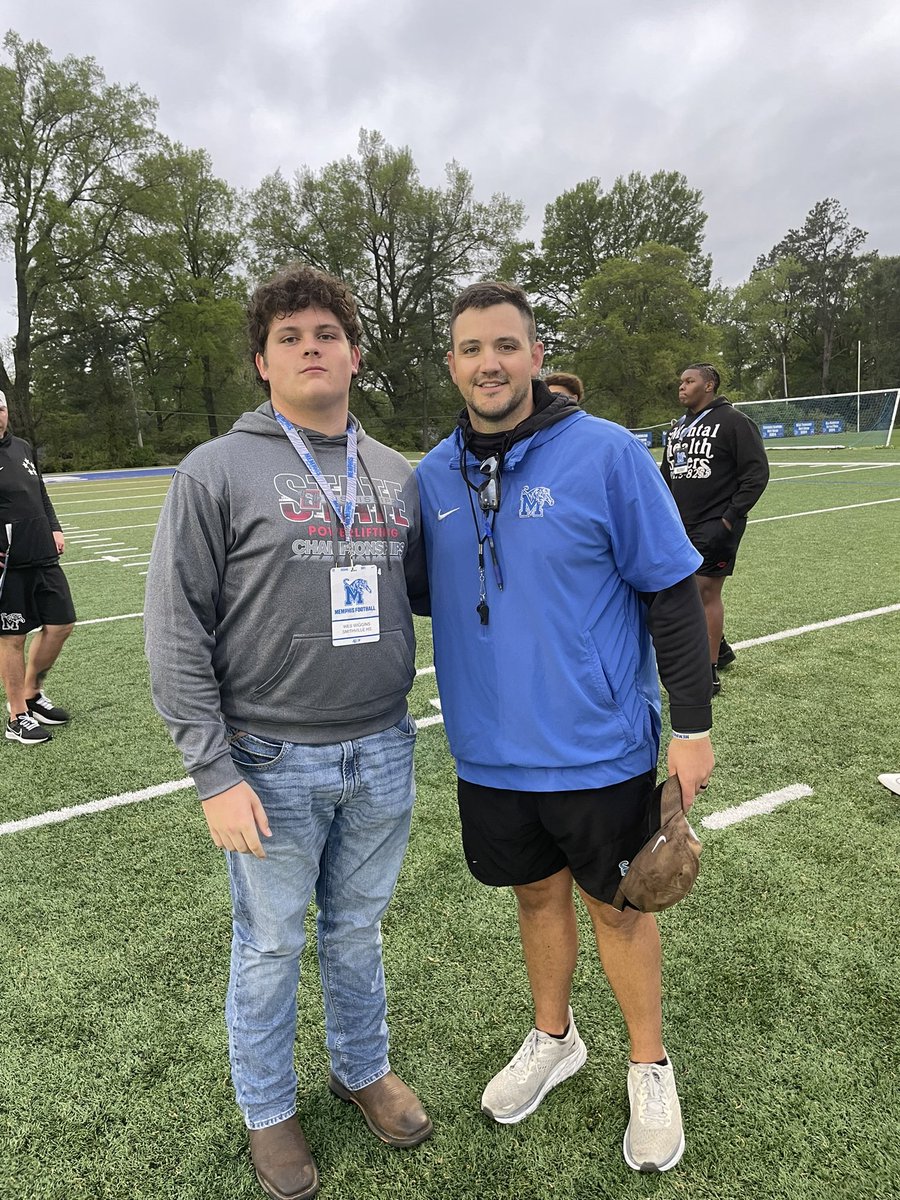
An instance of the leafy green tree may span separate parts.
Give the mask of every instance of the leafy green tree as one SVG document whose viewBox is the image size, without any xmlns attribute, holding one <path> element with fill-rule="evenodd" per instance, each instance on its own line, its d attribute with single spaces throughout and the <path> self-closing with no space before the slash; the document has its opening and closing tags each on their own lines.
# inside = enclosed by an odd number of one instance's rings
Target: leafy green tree
<svg viewBox="0 0 900 1200">
<path fill-rule="evenodd" d="M 245 407 L 248 374 L 243 359 L 243 308 L 246 292 L 237 272 L 244 228 L 244 205 L 238 193 L 213 176 L 207 153 L 166 145 L 135 167 L 140 184 L 132 211 L 122 214 L 107 243 L 103 270 L 59 286 L 36 321 L 34 329 L 66 330 L 45 345 L 35 380 L 35 398 L 53 406 L 56 419 L 43 435 L 47 455 L 75 466 L 137 463 L 145 434 L 158 457 L 170 457 L 219 432 L 222 408 L 234 415 Z"/>
<path fill-rule="evenodd" d="M 139 337 L 135 339 L 139 373 L 146 381 L 158 423 L 176 411 L 203 412 L 209 437 L 219 435 L 219 407 L 224 400 L 233 408 L 238 393 L 246 394 L 243 311 L 247 287 L 240 271 L 247 231 L 247 205 L 239 192 L 213 174 L 208 152 L 170 145 L 142 164 L 142 176 L 147 184 L 134 226 L 121 251 L 120 266 L 128 277 L 130 297 L 123 310 L 139 314 Z"/>
<path fill-rule="evenodd" d="M 702 250 L 703 232 L 706 221 L 700 190 L 691 189 L 682 173 L 659 171 L 648 177 L 636 171 L 617 179 L 608 192 L 604 192 L 599 178 L 593 177 L 564 192 L 546 207 L 540 250 L 525 242 L 515 247 L 503 266 L 509 277 L 519 279 L 535 299 L 536 315 L 551 353 L 566 352 L 559 333 L 565 321 L 577 313 L 582 286 L 599 272 L 603 263 L 612 258 L 633 260 L 640 248 L 650 242 L 678 247 L 688 256 L 690 279 L 704 287 L 710 282 L 711 260 Z"/>
<path fill-rule="evenodd" d="M 817 203 L 809 212 L 802 228 L 791 230 L 768 254 L 756 262 L 757 269 L 768 268 L 787 259 L 794 260 L 802 269 L 801 299 L 806 313 L 798 326 L 798 333 L 818 360 L 820 371 L 814 390 L 829 393 L 832 359 L 840 347 L 842 328 L 852 308 L 856 284 L 869 259 L 859 252 L 867 236 L 866 231 L 850 225 L 847 211 L 832 197 Z"/>
<path fill-rule="evenodd" d="M 18 431 L 33 441 L 37 422 L 31 401 L 34 355 L 66 331 L 47 319 L 38 333 L 36 323 L 55 306 L 54 294 L 97 270 L 118 222 L 133 202 L 138 185 L 131 172 L 137 157 L 152 139 L 155 103 L 134 86 L 107 85 L 93 58 L 52 60 L 48 49 L 36 42 L 25 42 L 12 30 L 3 41 L 10 63 L 0 66 L 0 240 L 14 261 L 17 321 L 12 350 L 12 371 L 0 360 L 0 387 L 8 397 Z"/>
<path fill-rule="evenodd" d="M 576 316 L 569 322 L 565 331 L 574 349 L 559 367 L 576 371 L 585 382 L 585 406 L 591 412 L 633 428 L 666 422 L 673 414 L 679 372 L 687 362 L 710 359 L 717 351 L 717 333 L 704 321 L 707 299 L 702 289 L 691 279 L 691 259 L 684 250 L 649 242 L 636 250 L 631 258 L 608 258 L 582 289 Z"/>
<path fill-rule="evenodd" d="M 858 301 L 860 318 L 859 331 L 864 359 L 865 386 L 872 388 L 900 386 L 900 274 L 900 256 L 886 257 L 875 256 L 862 274 L 859 284 Z"/>
<path fill-rule="evenodd" d="M 734 291 L 720 315 L 724 357 L 735 396 L 744 399 L 778 397 L 789 393 L 803 346 L 798 334 L 801 324 L 807 317 L 804 295 L 805 269 L 800 263 L 789 257 L 753 271 L 749 279 Z"/>
<path fill-rule="evenodd" d="M 522 205 L 497 194 L 486 204 L 475 200 L 470 175 L 454 161 L 447 165 L 444 187 L 424 187 L 408 148 L 392 148 L 378 132 L 361 131 L 357 155 L 331 163 L 318 172 L 303 167 L 289 183 L 279 173 L 265 179 L 252 197 L 254 266 L 261 277 L 289 260 L 300 259 L 336 275 L 349 284 L 358 301 L 365 334 L 365 370 L 360 387 L 362 413 L 371 419 L 373 432 L 387 432 L 395 442 L 432 441 L 435 421 L 441 426 L 456 403 L 441 360 L 447 344 L 447 320 L 454 293 L 471 278 L 495 273 L 502 256 L 511 247 L 524 219 Z"/>
</svg>

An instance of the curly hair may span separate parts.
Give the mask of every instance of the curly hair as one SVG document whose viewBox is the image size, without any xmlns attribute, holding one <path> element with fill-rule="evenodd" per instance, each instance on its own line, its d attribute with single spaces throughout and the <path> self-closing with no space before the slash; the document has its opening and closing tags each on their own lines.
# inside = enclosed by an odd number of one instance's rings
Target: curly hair
<svg viewBox="0 0 900 1200">
<path fill-rule="evenodd" d="M 531 345 L 537 340 L 536 325 L 534 313 L 523 290 L 517 285 L 501 281 L 482 281 L 468 286 L 456 297 L 451 308 L 450 323 L 451 341 L 455 320 L 467 309 L 484 309 L 503 304 L 510 304 L 517 308 L 524 317 Z"/>
<path fill-rule="evenodd" d="M 698 372 L 705 381 L 713 383 L 713 389 L 717 392 L 721 383 L 719 372 L 710 364 L 706 363 L 693 363 L 682 369 L 685 371 L 689 370 Z"/>
<path fill-rule="evenodd" d="M 255 364 L 257 355 L 265 355 L 268 334 L 272 321 L 311 307 L 327 310 L 337 318 L 351 346 L 359 346 L 363 332 L 355 299 L 346 285 L 334 276 L 306 264 L 295 262 L 286 265 L 270 279 L 256 288 L 246 310 L 251 361 Z M 269 382 L 265 380 L 254 370 L 257 381 L 267 395 L 271 395 Z"/>
<path fill-rule="evenodd" d="M 566 372 L 555 372 L 543 377 L 543 382 L 552 390 L 554 385 L 561 387 L 576 398 L 580 404 L 584 398 L 584 385 L 579 376 Z"/>
</svg>

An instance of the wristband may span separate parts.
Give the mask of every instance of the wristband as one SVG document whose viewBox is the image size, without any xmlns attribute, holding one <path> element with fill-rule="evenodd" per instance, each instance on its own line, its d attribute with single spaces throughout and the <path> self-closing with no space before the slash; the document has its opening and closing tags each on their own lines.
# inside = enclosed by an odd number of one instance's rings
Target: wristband
<svg viewBox="0 0 900 1200">
<path fill-rule="evenodd" d="M 687 733 L 672 731 L 672 738 L 678 740 L 697 740 L 708 737 L 711 731 L 709 729 L 705 731 Z"/>
</svg>

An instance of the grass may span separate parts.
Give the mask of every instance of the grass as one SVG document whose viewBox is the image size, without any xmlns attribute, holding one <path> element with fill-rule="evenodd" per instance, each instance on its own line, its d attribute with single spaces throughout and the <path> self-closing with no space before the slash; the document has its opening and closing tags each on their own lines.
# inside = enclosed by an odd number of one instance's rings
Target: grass
<svg viewBox="0 0 900 1200">
<path fill-rule="evenodd" d="M 417 750 L 418 797 L 410 848 L 384 930 L 394 1067 L 418 1089 L 435 1122 L 435 1137 L 413 1152 L 395 1152 L 373 1141 L 356 1113 L 329 1094 L 312 925 L 300 993 L 300 1117 L 320 1164 L 323 1197 L 540 1199 L 885 1200 L 900 1193 L 895 1092 L 898 1033 L 896 864 L 900 855 L 900 804 L 874 781 L 880 771 L 900 769 L 897 711 L 900 611 L 741 649 L 715 708 L 718 766 L 698 817 L 792 783 L 808 783 L 814 794 L 731 828 L 704 832 L 703 872 L 691 899 L 660 917 L 665 951 L 667 1045 L 678 1070 L 689 1145 L 680 1168 L 662 1177 L 636 1176 L 621 1161 L 626 1042 L 581 913 L 582 952 L 572 999 L 589 1055 L 587 1066 L 518 1127 L 494 1126 L 477 1111 L 482 1086 L 519 1044 L 532 1019 L 511 896 L 481 887 L 467 873 L 459 847 L 453 773 L 441 725 L 421 730 Z M 0 1197 L 4 1200 L 202 1200 L 258 1197 L 230 1084 L 222 1017 L 229 937 L 228 885 L 191 791 L 0 837 Z M 862 451 L 812 456 L 829 466 L 788 467 L 773 455 L 773 482 L 752 515 L 737 574 L 725 589 L 728 633 L 738 642 L 900 602 L 899 508 L 891 503 L 802 517 L 789 514 L 900 497 L 900 453 Z M 53 674 L 51 693 L 74 708 L 75 719 L 49 746 L 29 750 L 4 742 L 0 823 L 181 778 L 184 769 L 150 703 L 138 619 L 79 627 Z M 141 612 L 144 568 L 103 561 L 71 535 L 69 576 L 82 620 Z M 113 481 L 53 486 L 57 510 L 83 532 L 153 522 L 149 483 Z M 435 676 L 418 678 L 410 701 L 415 716 L 434 715 Z M 146 552 L 153 532 L 102 533 Z M 419 665 L 432 661 L 427 623 L 420 623 Z M 896 466 L 819 475 L 863 461 Z"/>
</svg>

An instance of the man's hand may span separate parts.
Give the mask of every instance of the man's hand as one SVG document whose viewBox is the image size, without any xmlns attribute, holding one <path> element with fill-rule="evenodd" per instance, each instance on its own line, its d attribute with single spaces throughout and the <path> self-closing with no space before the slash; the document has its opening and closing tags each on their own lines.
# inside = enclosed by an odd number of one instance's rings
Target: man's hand
<svg viewBox="0 0 900 1200">
<path fill-rule="evenodd" d="M 58 555 L 63 555 L 65 548 L 65 541 L 63 533 L 60 531 L 53 531 L 53 537 Z"/>
<path fill-rule="evenodd" d="M 241 782 L 224 791 L 202 802 L 202 806 L 213 842 L 221 849 L 243 853 L 249 852 L 262 859 L 266 857 L 260 841 L 260 832 L 266 837 L 272 837 L 265 811 L 257 795 L 245 781 Z"/>
<path fill-rule="evenodd" d="M 709 736 L 703 738 L 687 740 L 672 738 L 669 744 L 667 758 L 669 775 L 676 775 L 680 784 L 684 811 L 688 811 L 699 793 L 707 787 L 715 763 L 715 759 Z"/>
</svg>

